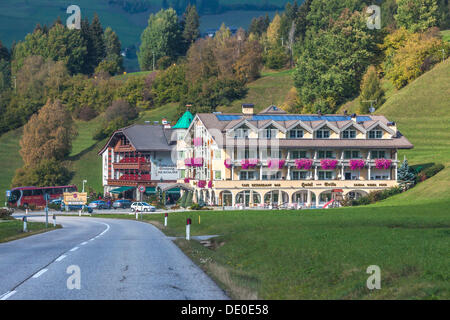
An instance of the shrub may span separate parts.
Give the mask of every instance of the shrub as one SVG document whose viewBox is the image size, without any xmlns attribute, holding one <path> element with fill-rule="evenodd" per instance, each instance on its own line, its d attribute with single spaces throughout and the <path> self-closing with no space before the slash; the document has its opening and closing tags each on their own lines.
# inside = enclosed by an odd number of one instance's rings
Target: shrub
<svg viewBox="0 0 450 320">
<path fill-rule="evenodd" d="M 427 179 L 432 177 L 445 168 L 444 165 L 439 163 L 440 164 L 436 164 L 422 171 L 418 174 L 418 179 L 419 181 L 423 181 Z"/>
<path fill-rule="evenodd" d="M 0 220 L 7 220 L 14 219 L 11 216 L 14 211 L 12 210 L 14 209 L 6 208 L 0 208 Z"/>
<path fill-rule="evenodd" d="M 97 112 L 91 107 L 88 105 L 86 105 L 82 107 L 77 111 L 76 116 L 79 119 L 84 121 L 88 121 L 91 120 L 97 116 Z"/>
<path fill-rule="evenodd" d="M 172 60 L 171 58 L 167 56 L 162 56 L 157 62 L 157 68 L 160 70 L 164 70 L 168 68 L 172 64 Z"/>
<path fill-rule="evenodd" d="M 277 70 L 282 68 L 285 67 L 288 62 L 289 58 L 289 57 L 286 53 L 284 48 L 282 47 L 275 47 L 277 48 L 270 49 L 266 55 L 264 57 L 265 66 L 268 68 Z"/>
</svg>

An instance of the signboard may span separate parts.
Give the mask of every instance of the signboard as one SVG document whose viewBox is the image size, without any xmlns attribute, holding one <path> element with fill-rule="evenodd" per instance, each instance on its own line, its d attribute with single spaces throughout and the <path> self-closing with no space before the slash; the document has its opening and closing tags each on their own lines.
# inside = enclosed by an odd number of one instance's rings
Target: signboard
<svg viewBox="0 0 450 320">
<path fill-rule="evenodd" d="M 87 203 L 87 193 L 84 193 L 77 192 L 73 193 L 65 193 L 63 194 L 64 198 L 64 203 L 68 205 L 83 205 Z"/>
<path fill-rule="evenodd" d="M 138 190 L 142 193 L 146 191 L 146 187 L 141 185 L 141 186 L 138 187 Z"/>
</svg>

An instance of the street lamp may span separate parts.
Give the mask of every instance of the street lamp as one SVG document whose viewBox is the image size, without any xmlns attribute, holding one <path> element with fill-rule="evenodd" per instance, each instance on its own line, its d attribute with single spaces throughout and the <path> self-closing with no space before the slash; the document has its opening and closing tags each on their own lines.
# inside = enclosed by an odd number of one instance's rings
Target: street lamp
<svg viewBox="0 0 450 320">
<path fill-rule="evenodd" d="M 87 183 L 87 180 L 83 180 L 83 185 L 82 190 L 83 194 L 85 190 L 85 183 Z"/>
</svg>

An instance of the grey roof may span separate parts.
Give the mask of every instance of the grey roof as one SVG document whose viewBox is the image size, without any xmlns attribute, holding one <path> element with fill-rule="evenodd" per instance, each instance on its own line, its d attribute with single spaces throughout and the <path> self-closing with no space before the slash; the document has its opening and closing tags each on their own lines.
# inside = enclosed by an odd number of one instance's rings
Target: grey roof
<svg viewBox="0 0 450 320">
<path fill-rule="evenodd" d="M 171 151 L 171 146 L 169 145 L 167 137 L 166 138 L 164 127 L 160 125 L 134 125 L 121 130 L 125 135 L 133 146 L 140 151 Z"/>
<path fill-rule="evenodd" d="M 164 129 L 164 125 L 144 125 L 136 124 L 134 125 L 117 130 L 110 138 L 104 147 L 100 150 L 98 154 L 103 153 L 106 148 L 112 144 L 110 143 L 117 141 L 118 136 L 125 135 L 133 147 L 138 151 L 171 151 L 174 147 L 170 145 L 171 139 L 170 139 L 172 130 L 168 129 Z"/>
</svg>

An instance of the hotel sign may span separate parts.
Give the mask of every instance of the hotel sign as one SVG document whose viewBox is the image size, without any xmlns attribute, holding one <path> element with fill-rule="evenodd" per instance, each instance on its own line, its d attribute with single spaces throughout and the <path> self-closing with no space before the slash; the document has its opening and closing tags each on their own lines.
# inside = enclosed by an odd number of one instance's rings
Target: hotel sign
<svg viewBox="0 0 450 320">
<path fill-rule="evenodd" d="M 304 188 L 319 187 L 338 187 L 338 183 L 328 182 L 303 182 L 296 186 L 283 186 L 279 183 L 246 183 L 241 185 L 242 188 L 279 188 L 300 187 Z M 385 183 L 374 183 L 355 183 L 342 186 L 344 187 L 386 187 L 389 185 Z"/>
</svg>

